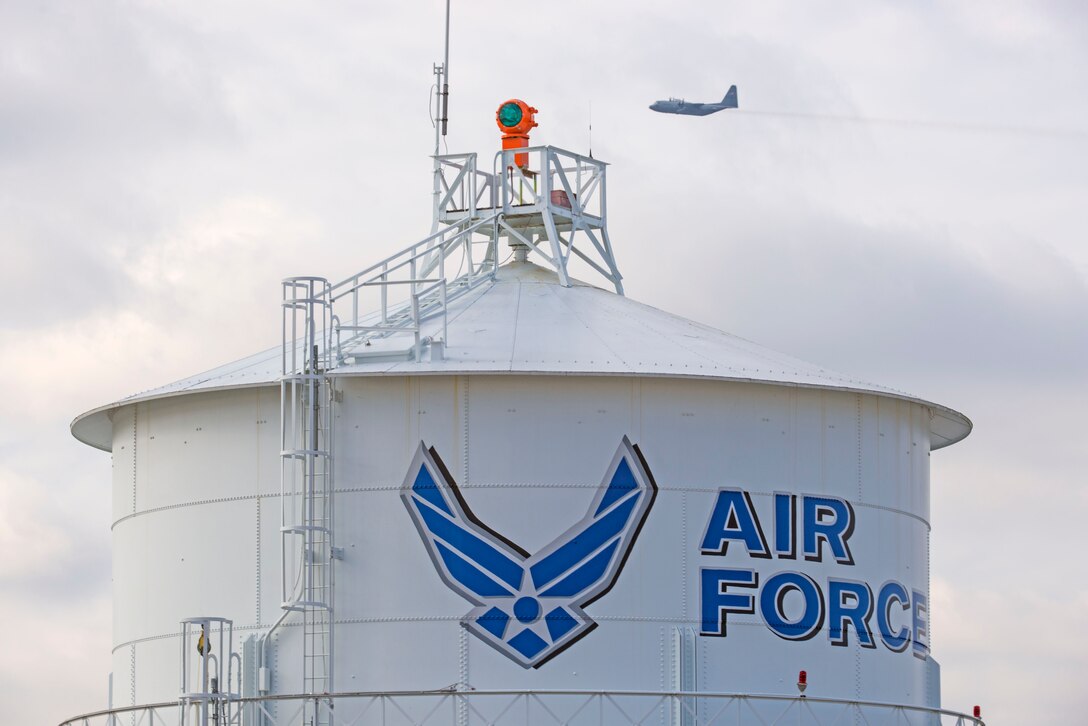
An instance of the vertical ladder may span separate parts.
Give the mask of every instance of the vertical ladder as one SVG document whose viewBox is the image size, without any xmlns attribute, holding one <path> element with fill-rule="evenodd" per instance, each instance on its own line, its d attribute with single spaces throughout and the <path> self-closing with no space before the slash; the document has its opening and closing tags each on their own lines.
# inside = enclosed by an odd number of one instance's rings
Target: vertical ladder
<svg viewBox="0 0 1088 726">
<path fill-rule="evenodd" d="M 283 337 L 281 380 L 281 583 L 282 609 L 301 613 L 303 646 L 303 693 L 318 695 L 332 691 L 333 601 L 333 524 L 331 384 L 325 373 L 332 367 L 330 336 L 332 329 L 330 285 L 323 277 L 293 277 L 282 281 Z M 303 726 L 326 726 L 331 723 L 330 712 L 319 699 L 306 700 L 303 715 Z"/>
</svg>

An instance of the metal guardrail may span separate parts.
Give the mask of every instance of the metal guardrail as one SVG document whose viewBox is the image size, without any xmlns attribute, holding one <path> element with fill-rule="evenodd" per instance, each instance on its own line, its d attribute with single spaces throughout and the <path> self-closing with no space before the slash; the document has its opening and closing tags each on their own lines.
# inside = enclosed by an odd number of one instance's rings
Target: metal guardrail
<svg viewBox="0 0 1088 726">
<path fill-rule="evenodd" d="M 497 152 L 491 174 L 478 168 L 476 154 L 439 155 L 436 223 L 444 226 L 411 245 L 322 290 L 317 302 L 331 318 L 323 330 L 332 333 L 319 352 L 330 359 L 321 369 L 326 371 L 352 359 L 368 356 L 370 343 L 399 334 L 413 335 L 412 358 L 421 360 L 424 343 L 446 345 L 446 312 L 450 302 L 495 277 L 498 261 L 498 237 L 508 236 L 513 247 L 538 254 L 556 269 L 562 285 L 570 286 L 566 268 L 572 254 L 607 278 L 622 295 L 622 284 L 606 229 L 606 163 L 550 145 Z M 422 320 L 441 317 L 441 341 L 422 338 Z M 450 275 L 447 259 L 459 254 L 461 258 L 457 271 Z M 514 164 L 516 155 L 525 155 L 532 169 Z M 289 278 L 284 285 L 300 285 L 312 278 Z M 285 341 L 285 351 L 298 352 Z M 382 348 L 376 355 L 387 355 L 391 351 Z M 482 256 L 475 248 L 484 247 Z"/>
<path fill-rule="evenodd" d="M 327 299 L 333 310 L 333 327 L 336 352 L 333 363 L 339 364 L 346 351 L 359 342 L 401 333 L 414 335 L 413 347 L 417 361 L 421 353 L 421 320 L 438 315 L 443 317 L 443 341 L 445 341 L 445 315 L 448 302 L 482 282 L 493 279 L 495 272 L 495 226 L 500 213 L 493 212 L 488 216 L 476 219 L 468 218 L 442 229 L 329 287 Z M 458 249 L 463 253 L 462 266 L 455 278 L 447 275 L 446 259 Z M 368 316 L 361 315 L 361 310 L 368 307 L 361 296 L 368 290 L 376 291 L 375 312 Z M 489 249 L 482 260 L 474 259 L 473 248 L 482 236 Z M 402 298 L 390 299 L 390 291 L 399 288 L 406 292 Z M 342 310 L 343 303 L 351 303 L 347 311 Z"/>
<path fill-rule="evenodd" d="M 741 724 L 829 726 L 893 724 L 899 726 L 986 726 L 980 718 L 944 709 L 858 700 L 755 694 L 648 691 L 520 690 L 352 692 L 321 695 L 288 695 L 224 700 L 216 713 L 218 726 L 302 726 L 304 708 L 328 717 L 328 723 L 346 726 L 431 726 L 455 724 L 470 726 L 643 726 L 650 724 L 668 724 L 672 726 L 731 726 Z M 177 701 L 119 708 L 83 714 L 63 722 L 59 726 L 177 726 L 212 722 L 183 712 Z"/>
<path fill-rule="evenodd" d="M 475 152 L 464 154 L 445 154 L 437 157 L 440 185 L 440 194 L 437 204 L 437 213 L 439 221 L 445 224 L 452 224 L 463 219 L 475 219 L 485 215 L 496 208 L 499 194 L 496 176 L 479 169 Z"/>
<path fill-rule="evenodd" d="M 499 202 L 505 216 L 500 223 L 504 232 L 541 256 L 556 268 L 562 285 L 570 286 L 566 268 L 572 254 L 612 283 L 618 294 L 623 295 L 622 277 L 617 267 L 607 229 L 606 181 L 607 163 L 554 146 L 540 146 L 504 150 L 497 153 L 493 163 L 493 176 L 501 180 Z M 538 215 L 544 231 L 536 240 L 530 229 L 521 226 L 527 216 L 534 225 Z M 517 156 L 527 156 L 528 167 L 516 165 Z"/>
<path fill-rule="evenodd" d="M 500 151 L 495 155 L 490 173 L 480 170 L 475 153 L 437 156 L 440 194 L 436 199 L 436 220 L 444 224 L 459 224 L 501 212 L 498 226 L 514 247 L 522 246 L 543 258 L 555 268 L 563 285 L 570 286 L 567 267 L 572 254 L 613 284 L 619 294 L 623 294 L 622 277 L 617 267 L 607 229 L 606 178 L 607 163 L 554 146 L 533 146 Z"/>
</svg>

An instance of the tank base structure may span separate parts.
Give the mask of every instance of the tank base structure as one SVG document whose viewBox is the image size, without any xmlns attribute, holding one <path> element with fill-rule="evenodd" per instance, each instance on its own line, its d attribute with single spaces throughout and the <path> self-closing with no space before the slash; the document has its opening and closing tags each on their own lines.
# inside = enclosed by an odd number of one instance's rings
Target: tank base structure
<svg viewBox="0 0 1088 726">
<path fill-rule="evenodd" d="M 625 298 L 607 230 L 604 163 L 549 146 L 500 151 L 489 172 L 479 169 L 474 153 L 438 157 L 444 174 L 435 234 L 336 284 L 312 276 L 283 282 L 283 344 L 273 350 L 83 414 L 72 425 L 76 438 L 113 453 L 114 640 L 111 708 L 65 723 L 248 724 L 668 724 L 675 726 L 746 723 L 982 724 L 981 718 L 940 709 L 940 669 L 932 653 L 930 601 L 930 452 L 966 437 L 972 424 L 954 410 L 826 370 Z M 608 290 L 577 282 L 566 271 L 572 253 L 601 274 Z M 514 261 L 499 266 L 499 244 L 512 248 Z"/>
</svg>

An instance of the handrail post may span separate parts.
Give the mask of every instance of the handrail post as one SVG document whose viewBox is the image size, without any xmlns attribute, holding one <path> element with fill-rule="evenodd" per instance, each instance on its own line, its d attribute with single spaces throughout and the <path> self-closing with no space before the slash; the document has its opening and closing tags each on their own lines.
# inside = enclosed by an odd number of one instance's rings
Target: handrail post
<svg viewBox="0 0 1088 726">
<path fill-rule="evenodd" d="M 357 275 L 352 278 L 353 290 L 352 289 L 353 302 L 353 308 L 352 325 L 358 325 L 359 311 L 359 289 L 358 284 L 359 280 L 359 276 Z"/>
<path fill-rule="evenodd" d="M 388 298 L 388 262 L 383 263 L 381 279 L 382 283 L 381 288 L 381 320 L 382 324 L 387 324 Z"/>
<path fill-rule="evenodd" d="M 411 310 L 412 319 L 414 331 L 415 349 L 415 360 L 418 362 L 421 358 L 421 342 L 419 308 L 419 301 L 417 293 L 417 266 L 416 259 L 414 256 L 410 263 L 410 268 L 411 282 L 409 283 Z"/>
<path fill-rule="evenodd" d="M 542 185 L 541 196 L 537 203 L 542 201 L 545 208 L 550 207 L 551 203 L 552 177 L 554 173 L 563 174 L 561 163 L 557 172 L 553 167 L 553 159 L 556 159 L 549 147 L 545 147 L 540 153 L 542 165 L 540 176 L 542 177 Z"/>
<path fill-rule="evenodd" d="M 605 185 L 606 183 L 606 167 L 600 167 L 598 172 L 600 179 L 597 192 L 600 202 L 599 201 L 600 211 L 600 218 L 606 222 L 607 218 L 607 213 L 606 206 L 607 198 Z"/>
<path fill-rule="evenodd" d="M 472 236 L 475 232 L 469 232 L 463 236 L 462 243 L 464 247 L 464 251 L 466 262 L 468 287 L 471 287 L 475 276 L 474 263 L 472 252 Z"/>
<path fill-rule="evenodd" d="M 499 153 L 499 167 L 498 172 L 501 176 L 501 201 L 502 209 L 504 214 L 509 214 L 509 210 L 510 198 L 512 194 L 513 173 L 507 162 L 508 152 L 504 150 Z"/>
<path fill-rule="evenodd" d="M 477 211 L 476 202 L 477 204 L 477 155 L 473 152 L 470 156 L 470 168 L 469 199 L 470 219 L 475 219 Z"/>
<path fill-rule="evenodd" d="M 580 160 L 576 160 L 576 174 L 575 185 L 574 189 L 581 193 L 582 177 L 584 164 Z M 573 205 L 575 200 L 571 200 Z"/>
</svg>

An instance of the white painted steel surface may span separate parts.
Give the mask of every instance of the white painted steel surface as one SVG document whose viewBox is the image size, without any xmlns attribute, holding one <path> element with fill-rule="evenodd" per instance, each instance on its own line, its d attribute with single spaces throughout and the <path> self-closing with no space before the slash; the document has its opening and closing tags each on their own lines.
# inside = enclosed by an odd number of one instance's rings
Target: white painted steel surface
<svg viewBox="0 0 1088 726">
<path fill-rule="evenodd" d="M 679 643 L 684 628 L 701 629 L 699 567 L 755 567 L 765 578 L 782 569 L 799 570 L 823 583 L 828 576 L 868 581 L 874 589 L 893 579 L 926 593 L 929 579 L 929 466 L 931 409 L 920 403 L 868 393 L 693 378 L 565 375 L 338 376 L 334 444 L 337 538 L 346 555 L 336 565 L 337 690 L 430 690 L 455 686 L 488 689 L 705 690 L 793 695 L 797 670 L 808 670 L 812 695 L 930 706 L 939 704 L 937 664 L 904 653 L 829 645 L 826 628 L 805 643 L 785 640 L 772 633 L 757 615 L 730 615 L 727 638 L 694 636 L 693 672 L 681 674 Z M 197 612 L 232 618 L 239 640 L 268 628 L 279 615 L 277 389 L 266 386 L 149 399 L 114 411 L 114 700 L 117 705 L 166 701 L 177 696 L 177 623 Z M 533 553 L 583 516 L 623 435 L 640 447 L 660 491 L 614 589 L 586 609 L 599 627 L 538 669 L 524 669 L 464 630 L 460 622 L 472 605 L 441 582 L 399 494 L 410 462 L 421 440 L 438 451 L 478 518 Z M 735 542 L 725 556 L 700 555 L 700 541 L 721 487 L 745 488 L 766 525 L 773 491 L 828 495 L 849 501 L 857 514 L 850 541 L 856 565 L 753 559 Z M 273 692 L 295 693 L 301 678 L 300 628 L 290 622 L 273 636 Z"/>
<path fill-rule="evenodd" d="M 456 374 L 463 373 L 533 373 L 656 376 L 748 381 L 874 393 L 924 404 L 932 413 L 929 436 L 934 449 L 959 441 L 969 433 L 971 424 L 963 414 L 896 390 L 855 379 L 765 348 L 754 343 L 582 283 L 560 287 L 553 272 L 529 263 L 511 263 L 498 269 L 495 282 L 479 286 L 451 303 L 448 312 L 448 335 L 443 360 L 410 361 L 403 337 L 375 343 L 374 352 L 385 351 L 389 356 L 338 368 L 337 375 L 351 376 Z M 73 435 L 90 445 L 109 451 L 112 440 L 111 412 L 132 403 L 188 393 L 277 384 L 280 373 L 280 348 L 278 347 L 162 387 L 143 392 L 82 414 L 72 424 Z M 422 336 L 438 335 L 443 320 L 423 321 Z"/>
<path fill-rule="evenodd" d="M 967 436 L 971 422 L 954 410 L 864 383 L 582 283 L 565 288 L 552 271 L 516 262 L 452 299 L 441 317 L 421 320 L 413 335 L 375 339 L 359 357 L 328 371 L 336 559 L 334 691 L 636 691 L 655 694 L 665 720 L 677 725 L 712 723 L 706 713 L 685 715 L 679 691 L 795 696 L 798 670 L 807 670 L 810 696 L 931 708 L 940 706 L 939 668 L 929 652 L 929 452 Z M 114 635 L 112 703 L 119 706 L 176 700 L 179 680 L 178 621 L 210 614 L 232 620 L 236 642 L 274 630 L 262 665 L 271 669 L 271 695 L 303 691 L 303 629 L 294 613 L 281 622 L 280 348 L 83 414 L 72 425 L 77 438 L 113 452 Z M 498 547 L 526 575 L 515 598 L 548 605 L 531 564 L 539 554 L 593 539 L 589 531 L 614 516 L 631 491 L 648 492 L 654 484 L 646 519 L 623 522 L 624 560 L 610 560 L 615 581 L 595 583 L 594 602 L 572 599 L 562 607 L 585 615 L 594 627 L 578 631 L 552 631 L 555 621 L 509 614 L 514 597 L 463 595 L 447 560 L 428 547 L 428 528 L 458 519 L 449 509 L 464 507 L 485 549 Z M 884 605 L 891 620 L 883 637 L 877 612 L 852 621 L 845 646 L 833 644 L 831 588 L 851 588 L 874 597 L 904 588 Z M 805 532 L 806 496 L 811 500 L 817 558 L 783 557 L 779 513 L 795 511 L 799 543 Z M 801 620 L 807 586 L 822 616 L 811 638 L 796 640 L 798 627 L 773 623 L 776 602 L 785 620 Z M 538 655 L 513 656 L 513 634 L 534 629 L 554 642 Z M 614 489 L 618 452 L 627 451 L 642 483 L 635 490 Z M 463 621 L 497 603 L 503 621 L 500 634 L 487 642 L 484 620 L 469 630 Z M 420 447 L 433 448 L 430 475 L 443 495 L 412 486 L 421 482 Z M 416 338 L 442 339 L 443 355 L 420 356 Z M 761 595 L 788 577 L 805 587 L 784 589 L 780 599 Z M 289 721 L 288 702 L 269 702 L 269 716 Z M 475 723 L 468 701 L 457 702 L 457 722 Z M 857 623 L 870 626 L 874 647 L 860 647 Z M 759 536 L 742 522 L 748 505 L 760 523 Z M 749 573 L 756 584 L 715 582 Z M 836 556 L 835 543 L 850 548 L 851 561 Z M 897 643 L 900 630 L 923 644 Z M 712 542 L 727 529 L 725 552 Z"/>
</svg>

